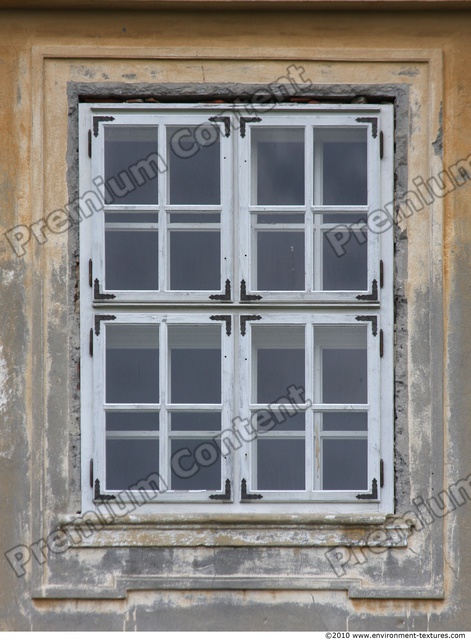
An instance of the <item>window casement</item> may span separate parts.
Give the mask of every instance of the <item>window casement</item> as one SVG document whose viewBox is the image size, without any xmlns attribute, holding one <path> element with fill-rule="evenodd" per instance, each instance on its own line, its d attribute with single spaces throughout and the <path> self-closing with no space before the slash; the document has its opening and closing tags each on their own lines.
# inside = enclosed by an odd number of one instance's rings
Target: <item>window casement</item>
<svg viewBox="0 0 471 640">
<path fill-rule="evenodd" d="M 85 104 L 81 106 L 80 190 L 84 214 L 80 226 L 81 277 L 83 501 L 90 508 L 111 500 L 138 502 L 143 510 L 170 512 L 314 512 L 385 513 L 393 511 L 393 238 L 387 211 L 393 192 L 393 105 L 281 104 L 261 112 L 217 104 Z"/>
</svg>

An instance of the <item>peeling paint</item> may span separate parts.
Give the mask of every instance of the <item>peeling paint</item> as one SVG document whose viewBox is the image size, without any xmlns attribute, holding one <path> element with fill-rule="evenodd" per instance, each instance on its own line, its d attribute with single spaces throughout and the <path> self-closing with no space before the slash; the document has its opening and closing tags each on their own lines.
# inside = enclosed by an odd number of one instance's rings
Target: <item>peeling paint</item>
<svg viewBox="0 0 471 640">
<path fill-rule="evenodd" d="M 8 398 L 7 384 L 8 378 L 8 371 L 7 364 L 3 356 L 3 348 L 0 344 L 0 412 L 3 412 L 7 408 Z M 0 455 L 4 455 L 1 451 Z"/>
</svg>

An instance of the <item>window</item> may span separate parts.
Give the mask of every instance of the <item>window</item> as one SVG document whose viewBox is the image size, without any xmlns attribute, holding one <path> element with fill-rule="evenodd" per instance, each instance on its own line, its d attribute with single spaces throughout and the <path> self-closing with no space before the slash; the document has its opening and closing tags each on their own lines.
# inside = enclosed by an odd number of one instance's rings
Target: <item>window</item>
<svg viewBox="0 0 471 640">
<path fill-rule="evenodd" d="M 91 459 L 91 479 L 84 483 L 84 501 L 132 500 L 143 485 L 157 489 L 145 508 L 257 512 L 300 511 L 388 512 L 392 510 L 393 375 L 392 232 L 386 221 L 386 203 L 392 200 L 392 105 L 280 105 L 265 113 L 218 105 L 86 105 L 82 105 L 81 193 L 89 208 L 80 227 L 82 278 L 81 307 L 83 455 Z"/>
</svg>

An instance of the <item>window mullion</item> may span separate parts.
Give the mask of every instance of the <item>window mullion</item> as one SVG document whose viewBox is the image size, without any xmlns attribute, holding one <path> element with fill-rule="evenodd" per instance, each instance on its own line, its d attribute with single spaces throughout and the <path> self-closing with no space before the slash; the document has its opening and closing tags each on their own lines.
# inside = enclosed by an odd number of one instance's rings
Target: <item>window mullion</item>
<svg viewBox="0 0 471 640">
<path fill-rule="evenodd" d="M 316 453 L 318 445 L 318 440 L 316 432 L 315 434 L 314 414 L 311 408 L 307 408 L 305 414 L 305 436 L 306 440 L 305 444 L 306 466 L 306 490 L 309 492 L 317 488 L 318 465 L 316 463 Z M 315 377 L 314 372 L 314 365 L 313 358 L 314 354 L 313 335 L 313 327 L 310 323 L 305 326 L 305 390 L 304 397 L 306 402 L 312 401 Z"/>
<path fill-rule="evenodd" d="M 160 406 L 161 406 L 159 423 L 160 425 L 160 444 L 159 448 L 160 456 L 160 474 L 166 488 L 170 488 L 171 478 L 170 458 L 169 457 L 170 450 L 168 434 L 168 398 L 170 378 L 170 364 L 168 354 L 168 327 L 166 322 L 162 321 L 160 325 L 159 336 L 160 334 L 160 352 L 159 357 L 160 379 L 159 383 L 160 393 Z"/>
<path fill-rule="evenodd" d="M 235 238 L 238 243 L 236 260 L 238 268 L 235 275 L 237 279 L 234 285 L 234 296 L 238 297 L 240 293 L 239 287 L 241 280 L 245 280 L 248 290 L 252 288 L 252 278 L 251 267 L 256 255 L 252 235 L 252 223 L 250 209 L 250 191 L 252 184 L 250 173 L 252 161 L 249 151 L 249 145 L 251 130 L 249 126 L 247 138 L 242 139 L 238 136 L 234 136 L 234 143 L 238 161 L 234 168 L 234 208 L 236 216 L 240 216 L 236 223 Z M 238 171 L 236 176 L 236 166 Z"/>
<path fill-rule="evenodd" d="M 381 322 L 379 322 L 378 333 L 375 337 L 370 330 L 368 333 L 367 343 L 368 365 L 368 469 L 369 487 L 374 477 L 377 481 L 379 490 L 379 463 L 381 450 L 380 445 L 379 420 L 380 400 L 380 376 L 381 378 L 379 351 L 379 332 L 381 329 Z"/>
<path fill-rule="evenodd" d="M 237 227 L 234 223 L 234 214 L 237 210 L 237 203 L 232 196 L 232 190 L 237 195 L 237 189 L 235 186 L 236 176 L 233 170 L 233 142 L 236 138 L 234 133 L 228 138 L 224 137 L 221 130 L 221 210 L 220 223 L 221 263 L 220 267 L 221 275 L 221 289 L 224 290 L 226 279 L 231 282 L 232 297 L 236 288 L 236 284 L 234 281 L 234 262 L 236 261 L 233 243 Z"/>
<path fill-rule="evenodd" d="M 318 412 L 313 412 L 315 429 L 315 444 L 314 457 L 316 465 L 314 480 L 314 490 L 322 490 L 322 485 L 321 475 L 322 471 L 322 444 L 321 433 L 322 415 Z M 313 369 L 314 374 L 313 395 L 313 404 L 318 405 L 322 398 L 322 349 L 314 343 L 312 351 L 314 356 Z M 311 324 L 311 335 L 314 335 L 313 327 Z"/>
<path fill-rule="evenodd" d="M 166 160 L 166 171 L 159 172 L 158 179 L 159 205 L 158 204 L 159 214 L 159 223 L 158 227 L 159 231 L 158 241 L 159 247 L 158 261 L 159 283 L 159 290 L 164 291 L 169 289 L 169 283 L 168 268 L 169 260 L 166 249 L 168 247 L 167 228 L 167 219 L 166 206 L 168 202 L 167 189 L 168 182 L 169 160 L 167 152 L 166 127 L 163 123 L 160 123 L 158 129 L 158 148 L 161 155 Z"/>
<path fill-rule="evenodd" d="M 318 252 L 315 245 L 318 237 L 318 231 L 317 228 L 314 235 L 315 222 L 313 218 L 312 206 L 314 197 L 313 188 L 313 130 L 312 126 L 305 126 L 305 222 L 304 226 L 305 232 L 305 287 L 306 291 L 311 292 L 315 289 L 314 274 L 318 272 L 317 266 L 315 262 Z"/>
<path fill-rule="evenodd" d="M 313 287 L 314 291 L 321 291 L 323 288 L 322 268 L 323 260 L 323 247 L 321 225 L 321 215 L 314 212 L 316 207 L 321 205 L 323 201 L 322 196 L 322 173 L 323 169 L 322 156 L 322 143 L 315 140 L 314 133 L 314 128 L 310 127 L 311 142 L 310 155 L 313 160 L 313 165 L 310 177 L 313 182 L 313 199 L 310 203 L 310 217 L 312 221 L 313 247 Z"/>
<path fill-rule="evenodd" d="M 367 158 L 368 166 L 368 210 L 369 214 L 376 211 L 381 210 L 380 187 L 380 169 L 379 146 L 379 138 L 374 138 L 369 127 L 368 132 L 368 153 Z M 368 255 L 368 273 L 367 288 L 370 288 L 374 279 L 376 279 L 379 288 L 380 233 L 375 232 L 373 230 L 367 229 Z"/>
<path fill-rule="evenodd" d="M 95 452 L 94 469 L 94 481 L 98 478 L 100 481 L 102 489 L 106 487 L 106 451 L 105 445 L 106 431 L 106 413 L 104 409 L 106 402 L 106 397 L 105 392 L 106 386 L 105 382 L 106 378 L 106 346 L 105 342 L 106 328 L 105 331 L 101 331 L 98 337 L 93 333 L 94 350 L 97 354 L 96 369 L 96 377 L 93 382 L 94 386 L 95 399 L 93 417 L 94 423 L 98 427 L 92 430 L 94 439 L 93 448 Z"/>
<path fill-rule="evenodd" d="M 94 184 L 94 188 L 98 193 L 103 206 L 100 212 L 96 212 L 91 217 L 91 226 L 92 230 L 91 239 L 92 246 L 91 251 L 93 270 L 93 280 L 98 279 L 103 290 L 105 286 L 105 212 L 106 208 L 105 201 L 105 179 L 104 162 L 105 154 L 104 133 L 103 126 L 100 124 L 98 137 L 92 136 L 92 180 Z"/>
<path fill-rule="evenodd" d="M 250 325 L 249 323 L 247 334 L 243 337 L 237 330 L 239 386 L 238 384 L 239 403 L 238 404 L 241 423 L 237 420 L 234 427 L 244 435 L 242 439 L 243 443 L 239 455 L 238 467 L 239 475 L 235 474 L 234 480 L 238 485 L 234 495 L 238 496 L 242 477 L 249 481 L 251 472 L 251 459 L 253 455 L 253 443 L 249 441 L 250 426 L 245 429 L 243 425 L 250 424 L 250 407 L 252 399 L 252 372 L 253 366 L 252 361 L 251 338 Z M 239 322 L 238 316 L 236 322 L 236 327 Z"/>
</svg>

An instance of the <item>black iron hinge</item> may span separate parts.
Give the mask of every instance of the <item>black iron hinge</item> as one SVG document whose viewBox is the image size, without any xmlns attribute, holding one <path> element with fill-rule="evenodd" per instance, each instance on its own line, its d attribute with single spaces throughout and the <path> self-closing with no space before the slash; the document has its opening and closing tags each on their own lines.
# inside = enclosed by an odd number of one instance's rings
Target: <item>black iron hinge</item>
<svg viewBox="0 0 471 640">
<path fill-rule="evenodd" d="M 372 290 L 371 294 L 360 294 L 355 297 L 359 300 L 372 301 L 378 301 L 378 284 L 376 279 L 374 279 L 372 283 Z"/>
<path fill-rule="evenodd" d="M 371 493 L 365 494 L 359 494 L 355 497 L 360 500 L 370 500 L 377 499 L 378 497 L 378 493 L 377 480 L 374 478 L 372 482 L 372 486 Z"/>
<path fill-rule="evenodd" d="M 98 336 L 100 333 L 100 329 L 101 329 L 100 325 L 101 321 L 111 320 L 115 320 L 117 316 L 113 315 L 96 315 L 94 316 L 95 326 L 95 334 Z"/>
<path fill-rule="evenodd" d="M 383 288 L 384 286 L 384 264 L 382 260 L 380 260 L 380 288 Z"/>
<path fill-rule="evenodd" d="M 378 134 L 378 122 L 377 118 L 373 117 L 359 117 L 355 119 L 358 122 L 371 123 L 372 125 L 372 132 L 373 138 L 376 138 Z"/>
<path fill-rule="evenodd" d="M 229 279 L 227 279 L 225 283 L 225 290 L 224 294 L 214 294 L 209 296 L 209 299 L 213 300 L 224 301 L 231 301 L 231 283 Z"/>
<path fill-rule="evenodd" d="M 230 315 L 212 315 L 211 317 L 210 315 L 210 320 L 217 321 L 225 321 L 226 325 L 226 333 L 229 337 L 231 334 L 231 327 L 232 319 Z"/>
<path fill-rule="evenodd" d="M 380 159 L 383 159 L 384 155 L 384 138 L 383 131 L 380 131 L 379 138 L 379 145 Z"/>
<path fill-rule="evenodd" d="M 99 123 L 101 122 L 105 122 L 114 121 L 115 119 L 114 117 L 110 116 L 94 116 L 93 119 L 93 129 L 94 137 L 97 137 L 99 132 Z"/>
<path fill-rule="evenodd" d="M 383 459 L 380 459 L 380 487 L 383 488 L 384 484 L 384 464 Z"/>
<path fill-rule="evenodd" d="M 261 122 L 261 118 L 259 117 L 248 117 L 250 118 L 245 117 L 241 117 L 240 120 L 240 134 L 242 138 L 244 138 L 246 134 L 246 123 L 251 122 Z"/>
<path fill-rule="evenodd" d="M 240 318 L 240 331 L 242 336 L 246 336 L 246 325 L 247 321 L 254 321 L 261 320 L 263 316 L 257 315 L 241 315 Z"/>
<path fill-rule="evenodd" d="M 116 496 L 109 494 L 101 494 L 100 489 L 100 481 L 96 478 L 94 485 L 94 500 L 97 501 L 99 500 L 104 501 L 115 500 Z"/>
<path fill-rule="evenodd" d="M 376 336 L 377 334 L 378 320 L 377 316 L 370 315 L 366 315 L 364 316 L 356 316 L 355 320 L 360 321 L 370 321 L 372 324 L 372 330 L 373 336 Z"/>
<path fill-rule="evenodd" d="M 231 129 L 230 124 L 230 117 L 222 116 L 214 116 L 207 119 L 212 122 L 221 122 L 224 124 L 225 130 L 225 137 L 229 137 Z"/>
<path fill-rule="evenodd" d="M 263 498 L 264 497 L 260 494 L 249 494 L 247 491 L 247 483 L 244 477 L 241 482 L 241 501 L 255 500 L 259 500 Z"/>
<path fill-rule="evenodd" d="M 113 294 L 105 294 L 100 292 L 100 284 L 98 279 L 96 278 L 94 282 L 94 300 L 109 300 L 114 299 L 117 297 Z"/>
<path fill-rule="evenodd" d="M 91 258 L 89 261 L 89 285 L 92 289 L 93 285 L 93 264 Z"/>
<path fill-rule="evenodd" d="M 223 494 L 213 494 L 209 496 L 209 499 L 214 500 L 226 501 L 230 501 L 231 499 L 231 481 L 228 479 L 226 479 L 225 484 L 225 493 Z"/>
<path fill-rule="evenodd" d="M 92 156 L 92 136 L 91 129 L 89 129 L 88 132 L 88 157 L 91 158 Z"/>
<path fill-rule="evenodd" d="M 246 283 L 244 279 L 242 279 L 240 285 L 240 301 L 251 301 L 263 299 L 261 295 L 253 294 L 249 294 L 249 296 L 246 292 Z"/>
<path fill-rule="evenodd" d="M 89 353 L 92 358 L 93 356 L 93 329 L 90 329 L 89 342 Z"/>
<path fill-rule="evenodd" d="M 380 347 L 379 345 L 380 353 L 380 357 L 382 358 L 384 354 L 384 333 L 382 329 L 380 331 Z"/>
<path fill-rule="evenodd" d="M 90 487 L 93 488 L 94 469 L 93 463 L 93 459 L 90 459 L 90 474 L 89 479 L 90 483 Z"/>
</svg>

